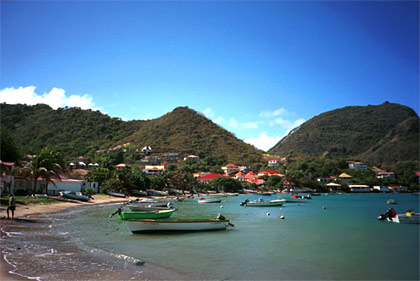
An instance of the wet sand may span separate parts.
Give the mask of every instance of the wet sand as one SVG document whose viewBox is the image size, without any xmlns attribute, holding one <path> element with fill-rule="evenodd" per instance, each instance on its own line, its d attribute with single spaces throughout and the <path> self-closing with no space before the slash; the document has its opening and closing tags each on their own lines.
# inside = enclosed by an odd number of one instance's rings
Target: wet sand
<svg viewBox="0 0 420 281">
<path fill-rule="evenodd" d="M 118 203 L 136 199 L 136 197 L 121 198 L 104 195 L 95 195 L 93 202 L 83 202 L 59 198 L 60 202 L 48 204 L 37 204 L 21 205 L 17 204 L 14 220 L 6 219 L 6 206 L 0 206 L 0 217 L 1 237 L 3 242 L 0 246 L 1 250 L 0 269 L 0 280 L 31 280 L 14 273 L 15 268 L 6 260 L 6 256 L 10 256 L 10 253 L 6 254 L 7 248 L 4 242 L 8 237 L 8 233 L 4 229 L 29 233 L 41 226 L 42 228 L 42 223 L 37 223 L 37 218 L 42 217 L 49 213 L 62 211 L 72 207 Z M 74 275 L 70 273 L 61 272 L 59 276 L 60 280 L 128 280 L 133 278 L 142 280 L 151 279 L 159 279 L 160 273 L 155 274 L 149 269 L 142 268 L 135 265 L 127 265 L 127 263 L 115 261 L 110 262 L 109 257 L 104 259 L 98 254 L 95 256 L 82 250 L 72 248 L 67 251 L 76 262 L 83 264 L 95 263 L 99 260 L 100 265 L 106 268 L 108 266 L 114 270 L 104 270 L 102 273 L 97 271 L 93 265 L 92 270 L 79 273 L 79 275 Z M 41 237 L 41 239 L 51 239 L 53 244 L 56 237 Z M 28 262 L 34 257 L 28 256 Z M 45 241 L 39 241 L 40 243 L 49 243 Z"/>
</svg>

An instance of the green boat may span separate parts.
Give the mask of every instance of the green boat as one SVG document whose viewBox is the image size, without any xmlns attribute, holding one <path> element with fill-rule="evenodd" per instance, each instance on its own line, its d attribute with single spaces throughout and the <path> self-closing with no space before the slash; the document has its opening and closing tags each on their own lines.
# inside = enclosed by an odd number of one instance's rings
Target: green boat
<svg viewBox="0 0 420 281">
<path fill-rule="evenodd" d="M 132 219 L 151 219 L 166 218 L 171 216 L 175 210 L 176 209 L 168 209 L 166 210 L 156 210 L 152 211 L 132 212 L 118 212 L 118 217 L 123 220 Z"/>
</svg>

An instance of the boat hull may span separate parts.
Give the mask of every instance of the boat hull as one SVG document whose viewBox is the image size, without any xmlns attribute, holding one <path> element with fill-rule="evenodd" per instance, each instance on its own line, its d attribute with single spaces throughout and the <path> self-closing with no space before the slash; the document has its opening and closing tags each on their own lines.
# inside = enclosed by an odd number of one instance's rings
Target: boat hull
<svg viewBox="0 0 420 281">
<path fill-rule="evenodd" d="M 207 219 L 161 219 L 157 220 L 151 219 L 130 219 L 125 221 L 132 233 L 162 232 L 182 231 L 187 232 L 197 231 L 201 231 L 222 230 L 227 228 L 229 224 L 229 220 Z"/>
<path fill-rule="evenodd" d="M 392 222 L 396 223 L 413 224 L 420 224 L 420 214 L 414 214 L 410 216 L 407 216 L 402 214 L 398 214 L 398 215 L 392 218 Z"/>
<path fill-rule="evenodd" d="M 279 200 L 263 201 L 262 202 L 256 201 L 251 201 L 246 203 L 246 206 L 249 207 L 265 207 L 282 206 L 285 202 L 285 200 L 283 199 Z"/>
<path fill-rule="evenodd" d="M 81 195 L 76 194 L 72 192 L 63 192 L 62 191 L 61 196 L 68 199 L 72 199 L 82 201 L 87 202 L 91 199 L 89 197 Z"/>
<path fill-rule="evenodd" d="M 133 212 L 123 212 L 118 214 L 118 217 L 123 220 L 134 219 L 152 219 L 163 218 L 167 218 L 171 216 L 175 210 L 171 209 L 172 210 L 161 210 L 153 211 Z"/>
<path fill-rule="evenodd" d="M 144 210 L 145 207 L 167 207 L 169 203 L 170 206 L 172 202 L 168 201 L 140 201 L 138 202 L 134 202 L 127 205 L 127 207 L 131 209 L 133 211 L 140 211 Z"/>
</svg>

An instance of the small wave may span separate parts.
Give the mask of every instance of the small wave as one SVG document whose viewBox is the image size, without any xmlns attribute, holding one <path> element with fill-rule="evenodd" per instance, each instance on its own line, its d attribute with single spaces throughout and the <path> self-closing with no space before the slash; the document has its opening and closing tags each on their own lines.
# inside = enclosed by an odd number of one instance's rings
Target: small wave
<svg viewBox="0 0 420 281">
<path fill-rule="evenodd" d="M 14 268 L 13 269 L 13 270 L 8 271 L 8 273 L 12 274 L 26 278 L 30 279 L 35 280 L 41 281 L 41 278 L 39 277 L 34 277 L 25 275 L 15 272 L 16 268 L 16 266 L 7 259 L 7 255 L 4 255 L 3 258 L 6 262 L 7 263 Z"/>
<path fill-rule="evenodd" d="M 104 250 L 96 248 L 92 248 L 91 251 L 91 253 L 96 252 L 101 254 L 105 254 L 115 258 L 129 262 L 136 265 L 144 265 L 145 263 L 145 262 L 139 259 L 129 256 L 122 254 L 120 254 L 108 252 Z"/>
</svg>

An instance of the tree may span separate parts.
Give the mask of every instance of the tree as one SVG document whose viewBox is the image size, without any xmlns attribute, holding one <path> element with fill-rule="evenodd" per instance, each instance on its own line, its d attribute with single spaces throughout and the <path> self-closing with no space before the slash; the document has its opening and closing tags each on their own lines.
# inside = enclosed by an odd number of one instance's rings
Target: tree
<svg viewBox="0 0 420 281">
<path fill-rule="evenodd" d="M 20 160 L 21 156 L 20 152 L 16 144 L 14 139 L 6 129 L 2 128 L 0 134 L 1 132 L 0 139 L 0 160 L 4 161 L 5 162 L 17 162 Z"/>
<path fill-rule="evenodd" d="M 49 192 L 48 191 L 48 184 L 52 182 L 55 186 L 53 179 L 57 179 L 61 181 L 61 176 L 67 173 L 67 172 L 63 158 L 60 152 L 52 149 L 46 148 L 39 153 L 32 161 L 28 167 L 22 168 L 22 174 L 29 174 L 33 181 L 33 194 L 37 193 L 36 192 L 37 180 L 41 177 L 46 181 L 45 193 Z"/>
<path fill-rule="evenodd" d="M 210 182 L 210 184 L 214 189 L 219 190 L 223 190 L 226 192 L 238 192 L 242 187 L 239 181 L 235 179 L 231 178 L 223 177 L 218 177 Z"/>
</svg>

